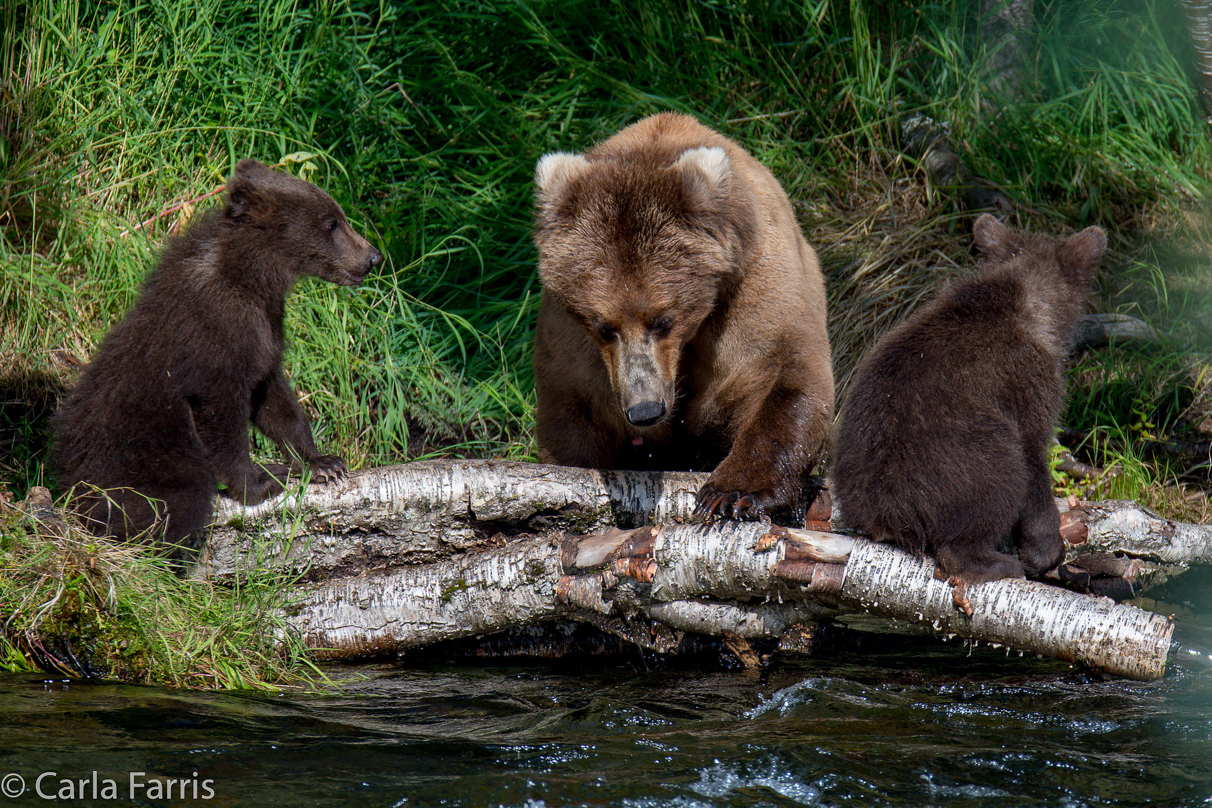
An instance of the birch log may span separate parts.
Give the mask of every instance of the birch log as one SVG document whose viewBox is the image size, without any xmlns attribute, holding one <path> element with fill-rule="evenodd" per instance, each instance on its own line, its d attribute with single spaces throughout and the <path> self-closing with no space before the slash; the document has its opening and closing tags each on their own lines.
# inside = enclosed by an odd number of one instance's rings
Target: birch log
<svg viewBox="0 0 1212 808">
<path fill-rule="evenodd" d="M 708 475 L 685 472 L 632 472 L 598 471 L 536 464 L 472 460 L 468 461 L 426 461 L 357 471 L 337 483 L 294 489 L 250 508 L 228 499 L 218 500 L 211 534 L 192 574 L 196 577 L 226 580 L 238 572 L 275 565 L 317 581 L 377 569 L 437 561 L 490 545 L 501 536 L 542 533 L 589 533 L 617 525 L 625 526 L 690 518 L 698 490 Z"/>
<path fill-rule="evenodd" d="M 1078 522 L 1086 526 L 1086 531 L 1080 552 L 1095 553 L 1119 553 L 1130 557 L 1168 565 L 1198 566 L 1212 564 L 1212 526 L 1187 524 L 1165 519 L 1130 501 L 1116 501 L 1087 502 L 1071 506 L 1062 501 L 1062 525 Z"/>
<path fill-rule="evenodd" d="M 226 499 L 219 500 L 210 536 L 192 573 L 193 577 L 227 581 L 241 571 L 274 566 L 318 580 L 401 566 L 435 562 L 498 543 L 504 537 L 528 534 L 587 534 L 619 527 L 690 520 L 705 473 L 601 471 L 523 463 L 472 461 L 428 461 L 356 471 L 338 483 L 294 489 L 251 508 Z M 1059 498 L 1063 530 L 1070 539 L 1068 561 L 1093 553 L 1119 555 L 1167 565 L 1204 565 L 1212 563 L 1212 526 L 1183 524 L 1165 520 L 1131 502 L 1069 503 Z M 823 526 L 842 527 L 838 513 L 811 514 Z"/>
<path fill-rule="evenodd" d="M 295 626 L 320 658 L 347 658 L 403 650 L 584 612 L 629 617 L 639 614 L 679 630 L 776 637 L 795 624 L 829 615 L 833 610 L 860 611 L 932 627 L 936 631 L 1074 661 L 1111 673 L 1144 680 L 1161 677 L 1170 652 L 1173 621 L 1137 608 L 1039 583 L 1012 579 L 967 587 L 962 610 L 951 585 L 934 577 L 934 564 L 893 547 L 851 537 L 727 520 L 706 525 L 674 525 L 613 532 L 613 549 L 603 555 L 599 537 L 526 540 L 470 555 L 466 559 L 321 584 L 307 594 L 292 616 Z"/>
<path fill-rule="evenodd" d="M 864 612 L 922 624 L 930 629 L 1066 659 L 1122 675 L 1148 679 L 1162 674 L 1173 628 L 1168 619 L 1110 601 L 1036 582 L 1002 581 L 957 590 L 933 578 L 933 564 L 890 547 L 839 534 L 726 520 L 704 524 L 680 524 L 691 515 L 703 474 L 607 472 L 488 461 L 434 462 L 359 471 L 340 484 L 308 487 L 250 509 L 225 503 L 195 576 L 226 579 L 255 565 L 277 564 L 310 577 L 290 620 L 320 658 L 350 658 L 404 650 L 559 619 L 583 620 L 657 651 L 677 649 L 682 632 L 713 634 L 744 650 L 744 638 L 776 638 L 839 612 Z M 1193 565 L 1212 562 L 1212 527 L 1172 523 L 1129 503 L 1062 503 L 1062 533 L 1070 543 L 1070 562 L 1086 576 L 1126 579 L 1148 564 Z M 827 509 L 809 515 L 813 525 L 830 525 Z"/>
</svg>

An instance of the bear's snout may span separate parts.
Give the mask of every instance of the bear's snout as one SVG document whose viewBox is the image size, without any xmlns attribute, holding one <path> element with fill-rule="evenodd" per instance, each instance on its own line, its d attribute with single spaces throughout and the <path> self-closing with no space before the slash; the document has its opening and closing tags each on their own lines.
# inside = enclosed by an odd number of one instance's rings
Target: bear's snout
<svg viewBox="0 0 1212 808">
<path fill-rule="evenodd" d="M 625 414 L 628 422 L 635 426 L 645 427 L 653 425 L 665 416 L 666 408 L 664 402 L 658 401 L 645 401 L 628 408 Z"/>
<path fill-rule="evenodd" d="M 367 265 L 363 273 L 364 276 L 370 272 L 375 267 L 383 261 L 383 257 L 381 253 L 372 247 L 367 260 Z"/>
<path fill-rule="evenodd" d="M 621 339 L 615 360 L 607 357 L 608 364 L 612 364 L 612 370 L 619 395 L 619 404 L 626 421 L 632 426 L 642 428 L 653 427 L 667 416 L 667 403 L 673 400 L 671 385 L 659 364 L 654 340 L 646 333 L 639 338 Z"/>
</svg>

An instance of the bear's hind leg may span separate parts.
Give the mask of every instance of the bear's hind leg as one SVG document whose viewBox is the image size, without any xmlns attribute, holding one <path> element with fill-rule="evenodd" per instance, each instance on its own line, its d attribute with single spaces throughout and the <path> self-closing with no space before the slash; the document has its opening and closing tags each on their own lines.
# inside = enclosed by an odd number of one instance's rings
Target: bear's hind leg
<svg viewBox="0 0 1212 808">
<path fill-rule="evenodd" d="M 1018 559 L 995 550 L 988 542 L 982 541 L 965 547 L 956 543 L 943 544 L 936 549 L 935 556 L 946 575 L 958 578 L 969 584 L 981 583 L 1006 578 L 1024 578 L 1024 567 Z"/>
<path fill-rule="evenodd" d="M 1019 558 L 1028 577 L 1037 577 L 1054 568 L 1063 560 L 1065 553 L 1065 543 L 1060 534 L 1060 516 L 1052 494 L 1050 470 L 1040 452 L 1027 458 L 1030 476 L 1026 498 L 1014 532 L 1014 541 L 1017 547 Z"/>
<path fill-rule="evenodd" d="M 1024 568 L 1019 559 L 998 550 L 1011 536 L 1027 493 L 1026 470 L 1020 461 L 1019 444 L 1012 428 L 993 419 L 971 427 L 963 434 L 967 445 L 972 447 L 980 461 L 962 457 L 952 462 L 945 477 L 946 484 L 938 486 L 933 495 L 940 498 L 936 535 L 927 537 L 927 545 L 945 572 L 972 584 L 1007 578 L 1024 578 Z"/>
</svg>

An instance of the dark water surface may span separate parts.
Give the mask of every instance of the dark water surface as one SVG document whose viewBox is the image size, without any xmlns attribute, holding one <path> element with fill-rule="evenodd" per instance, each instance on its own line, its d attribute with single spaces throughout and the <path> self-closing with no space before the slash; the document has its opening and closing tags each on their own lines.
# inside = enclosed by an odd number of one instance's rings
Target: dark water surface
<svg viewBox="0 0 1212 808">
<path fill-rule="evenodd" d="M 777 662 L 763 674 L 646 667 L 642 658 L 576 667 L 517 666 L 335 669 L 344 689 L 339 694 L 266 696 L 186 692 L 26 675 L 0 675 L 0 776 L 20 774 L 28 790 L 16 799 L 0 797 L 0 805 L 51 805 L 34 793 L 35 779 L 44 772 L 43 793 L 88 797 L 58 804 L 302 806 L 865 806 L 1212 806 L 1212 674 L 1177 671 L 1154 683 L 1130 682 L 1077 670 L 1061 663 L 942 643 L 924 643 L 906 651 Z M 148 799 L 150 783 L 187 780 L 170 799 Z M 118 799 L 91 799 L 94 770 L 101 796 L 109 779 Z M 129 799 L 130 772 L 144 785 Z"/>
</svg>

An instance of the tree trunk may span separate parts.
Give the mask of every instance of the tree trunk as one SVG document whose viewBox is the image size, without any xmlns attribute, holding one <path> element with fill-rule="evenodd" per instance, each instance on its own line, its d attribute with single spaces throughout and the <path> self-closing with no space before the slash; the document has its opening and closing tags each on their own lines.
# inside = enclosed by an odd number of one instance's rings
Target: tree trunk
<svg viewBox="0 0 1212 808">
<path fill-rule="evenodd" d="M 489 461 L 422 461 L 356 472 L 339 482 L 283 495 L 250 508 L 222 498 L 215 512 L 213 532 L 193 573 L 198 577 L 228 579 L 237 572 L 274 562 L 316 581 L 381 568 L 438 561 L 522 534 L 590 533 L 612 527 L 689 519 L 706 474 L 670 472 L 637 473 L 587 470 L 535 464 Z"/>
<path fill-rule="evenodd" d="M 987 55 L 984 84 L 994 106 L 1020 102 L 1029 91 L 1032 78 L 1028 72 L 1027 53 L 1031 46 L 1035 28 L 1033 17 L 1034 0 L 981 0 L 980 36 Z"/>
<path fill-rule="evenodd" d="M 226 501 L 195 575 L 229 579 L 257 563 L 307 572 L 291 621 L 320 658 L 354 658 L 420 648 L 447 640 L 484 635 L 559 619 L 586 621 L 646 647 L 675 653 L 687 632 L 720 636 L 744 658 L 749 638 L 783 638 L 840 612 L 865 612 L 979 640 L 1074 661 L 1120 675 L 1146 679 L 1160 677 L 1169 655 L 1172 621 L 1127 605 L 1038 582 L 1007 580 L 957 589 L 934 578 L 934 564 L 889 546 L 835 533 L 728 520 L 702 524 L 678 524 L 689 518 L 704 474 L 610 472 L 488 461 L 436 461 L 360 471 L 338 484 L 318 486 L 248 509 Z M 1072 549 L 1058 581 L 1126 581 L 1144 584 L 1147 569 L 1212 563 L 1212 527 L 1172 523 L 1129 503 L 1063 503 L 1062 530 Z M 828 508 L 814 514 L 814 525 L 829 525 Z"/>
<path fill-rule="evenodd" d="M 1196 78 L 1199 88 L 1199 95 L 1208 123 L 1212 126 L 1212 0 L 1179 0 L 1178 4 L 1184 14 L 1188 34 L 1193 50 Z"/>
<path fill-rule="evenodd" d="M 950 146 L 946 123 L 940 123 L 920 112 L 914 111 L 900 120 L 901 149 L 911 158 L 918 160 L 932 182 L 940 186 L 953 187 L 962 209 L 970 213 L 973 220 L 982 212 L 991 212 L 1006 220 L 1017 215 L 1013 201 L 992 182 L 974 173 Z"/>
</svg>

